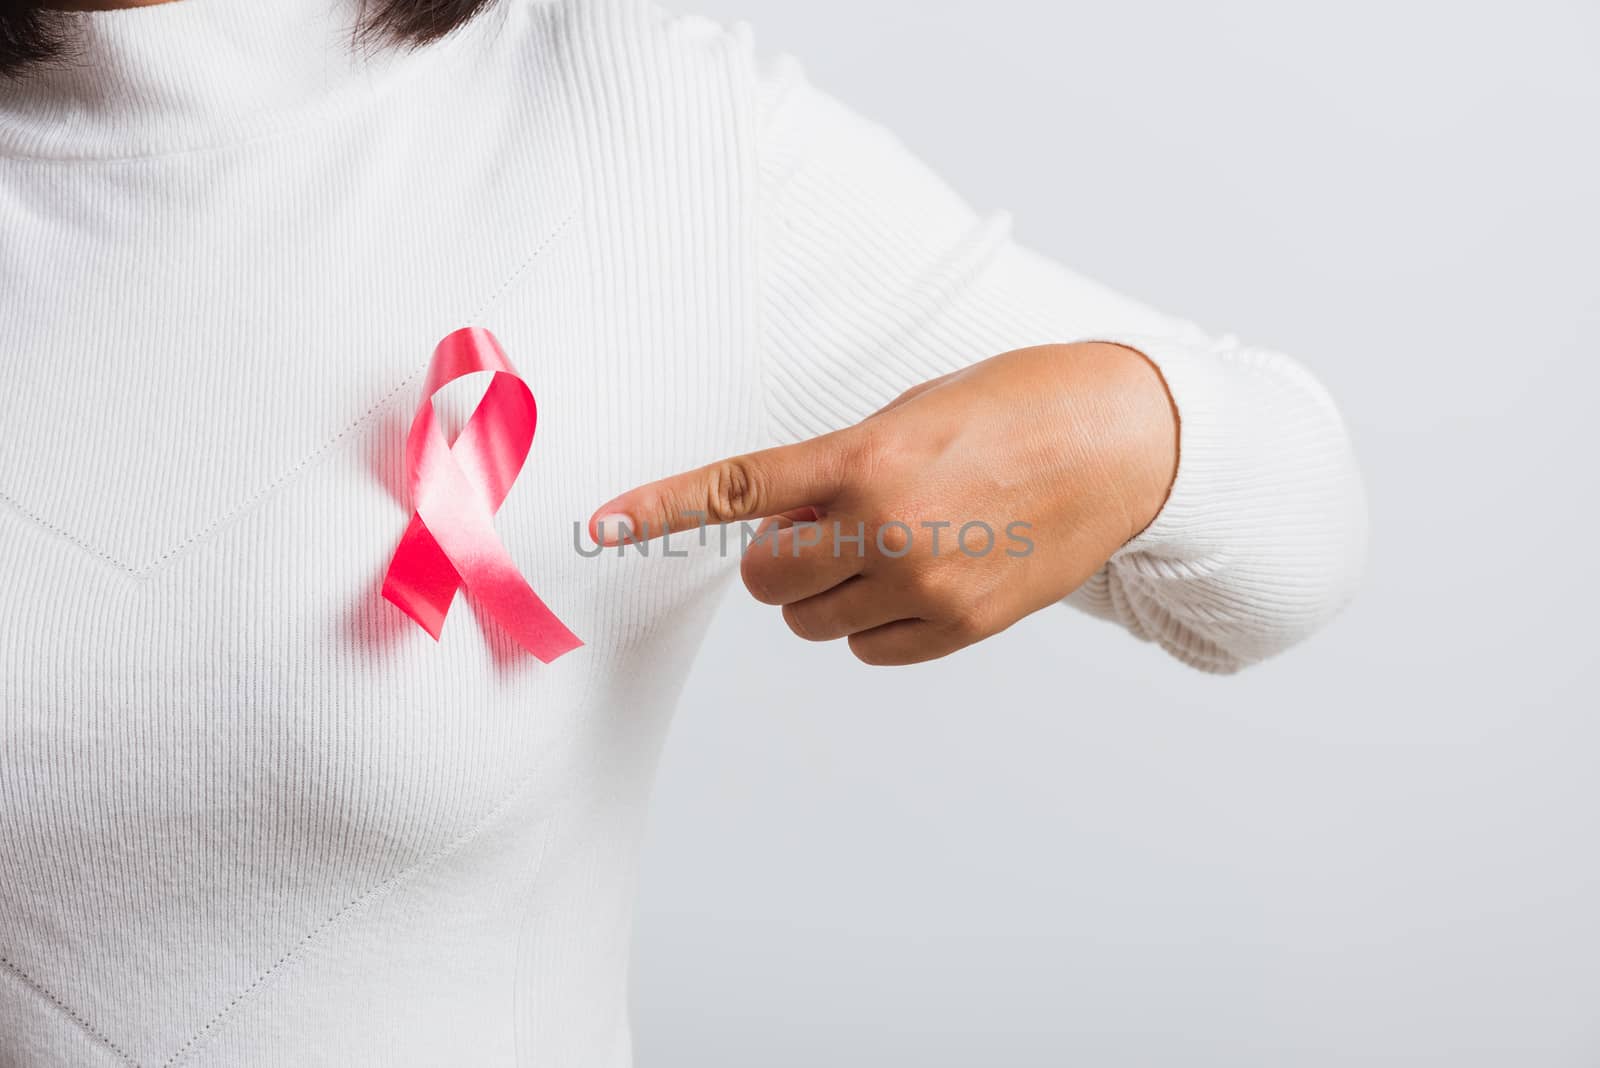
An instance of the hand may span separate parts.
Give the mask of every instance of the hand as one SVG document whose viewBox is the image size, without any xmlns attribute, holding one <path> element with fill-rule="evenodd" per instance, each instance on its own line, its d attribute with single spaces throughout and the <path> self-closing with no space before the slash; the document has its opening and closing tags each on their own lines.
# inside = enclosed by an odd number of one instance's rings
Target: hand
<svg viewBox="0 0 1600 1068">
<path fill-rule="evenodd" d="M 741 561 L 743 581 L 756 600 L 778 607 L 796 635 L 816 642 L 847 638 L 854 655 L 869 664 L 906 664 L 936 659 L 990 636 L 1070 593 L 1153 520 L 1164 502 L 1177 468 L 1177 414 L 1158 371 L 1140 353 L 1116 344 L 1087 343 L 1014 350 L 914 388 L 859 424 L 812 440 L 729 459 L 635 489 L 602 507 L 590 521 L 590 534 L 606 545 L 740 520 L 767 519 Z"/>
</svg>

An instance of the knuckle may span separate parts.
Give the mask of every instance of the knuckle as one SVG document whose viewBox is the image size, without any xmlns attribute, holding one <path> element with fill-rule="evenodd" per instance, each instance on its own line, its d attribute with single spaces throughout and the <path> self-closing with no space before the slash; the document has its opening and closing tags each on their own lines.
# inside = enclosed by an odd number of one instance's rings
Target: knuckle
<svg viewBox="0 0 1600 1068">
<path fill-rule="evenodd" d="M 926 608 L 936 608 L 943 605 L 948 599 L 949 584 L 941 569 L 933 567 L 917 567 L 909 571 L 906 581 L 910 594 L 918 603 Z"/>
<path fill-rule="evenodd" d="M 803 611 L 792 605 L 787 605 L 782 610 L 782 615 L 791 632 L 801 639 L 809 641 L 824 641 L 825 634 L 813 614 Z"/>
<path fill-rule="evenodd" d="M 847 622 L 841 619 L 835 611 L 824 606 L 798 604 L 789 606 L 784 609 L 785 618 L 794 633 L 805 640 L 815 642 L 830 642 L 850 635 L 851 628 Z"/>
<path fill-rule="evenodd" d="M 761 498 L 761 486 L 755 466 L 747 458 L 739 457 L 722 461 L 711 468 L 706 509 L 714 522 L 729 522 L 758 512 Z"/>
<path fill-rule="evenodd" d="M 886 462 L 895 452 L 892 441 L 893 433 L 879 422 L 869 420 L 852 428 L 839 452 L 838 461 L 841 465 L 844 473 L 860 480 L 861 484 L 870 484 Z"/>
<path fill-rule="evenodd" d="M 857 660 L 864 664 L 871 666 L 890 666 L 893 662 L 881 644 L 860 635 L 853 635 L 847 640 L 850 650 Z"/>
<path fill-rule="evenodd" d="M 914 535 L 909 521 L 899 519 L 891 515 L 880 515 L 873 519 L 869 526 L 872 533 L 873 546 L 877 553 L 892 561 L 901 561 L 907 558 L 914 547 Z"/>
<path fill-rule="evenodd" d="M 757 601 L 763 604 L 775 605 L 782 602 L 777 599 L 774 579 L 770 567 L 770 560 L 764 560 L 761 554 L 752 552 L 746 555 L 741 562 L 740 569 L 741 578 L 749 594 Z"/>
<path fill-rule="evenodd" d="M 983 639 L 990 635 L 993 629 L 989 610 L 980 603 L 973 603 L 965 606 L 951 617 L 947 627 L 953 638 L 964 645 L 974 643 Z"/>
</svg>

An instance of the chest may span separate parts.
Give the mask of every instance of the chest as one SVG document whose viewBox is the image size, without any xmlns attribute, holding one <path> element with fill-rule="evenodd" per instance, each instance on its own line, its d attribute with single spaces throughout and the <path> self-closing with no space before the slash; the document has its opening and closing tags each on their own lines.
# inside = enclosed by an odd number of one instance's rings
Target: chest
<svg viewBox="0 0 1600 1068">
<path fill-rule="evenodd" d="M 597 506 L 628 487 L 752 446 L 759 417 L 739 234 L 711 216 L 694 232 L 654 225 L 649 195 L 595 196 L 570 153 L 524 151 L 513 137 L 505 154 L 467 166 L 432 166 L 446 133 L 428 138 L 351 135 L 290 159 L 264 154 L 178 169 L 132 167 L 64 191 L 34 172 L 3 183 L 5 243 L 0 255 L 6 386 L 0 397 L 0 777 L 0 946 L 70 1001 L 87 982 L 136 1019 L 138 997 L 73 963 L 107 952 L 158 970 L 175 945 L 210 945 L 243 984 L 340 907 L 445 849 L 534 781 L 550 804 L 619 790 L 643 773 L 703 623 L 704 609 L 732 563 L 713 549 L 680 557 L 587 555 L 582 525 Z M 536 591 L 587 644 L 548 667 L 527 656 L 466 598 L 458 598 L 437 645 L 378 594 L 384 571 L 411 514 L 403 479 L 404 441 L 433 344 L 468 322 L 491 327 L 539 402 L 539 423 L 527 463 L 495 521 L 500 538 Z M 163 977 L 163 1006 L 213 996 Z M 471 384 L 448 397 L 446 422 L 458 423 L 474 399 Z"/>
</svg>

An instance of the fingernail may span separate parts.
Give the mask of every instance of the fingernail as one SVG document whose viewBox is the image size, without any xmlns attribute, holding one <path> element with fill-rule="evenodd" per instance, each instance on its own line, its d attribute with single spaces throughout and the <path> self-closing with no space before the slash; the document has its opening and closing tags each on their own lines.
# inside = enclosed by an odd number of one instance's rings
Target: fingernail
<svg viewBox="0 0 1600 1068">
<path fill-rule="evenodd" d="M 619 545 L 629 540 L 633 532 L 633 526 L 630 518 L 625 514 L 613 513 L 601 517 L 597 524 L 600 545 Z"/>
</svg>

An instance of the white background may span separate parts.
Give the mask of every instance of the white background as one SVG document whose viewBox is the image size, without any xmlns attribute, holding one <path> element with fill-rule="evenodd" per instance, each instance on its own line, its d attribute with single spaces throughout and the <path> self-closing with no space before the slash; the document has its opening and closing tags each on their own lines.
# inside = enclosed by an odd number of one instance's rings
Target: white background
<svg viewBox="0 0 1600 1068">
<path fill-rule="evenodd" d="M 841 646 L 808 647 L 738 590 L 698 664 L 665 757 L 644 871 L 634 979 L 639 1062 L 646 1066 L 1219 1066 L 1600 1066 L 1600 739 L 1594 443 L 1600 240 L 1600 13 L 1591 2 L 1499 4 L 993 0 L 712 0 L 703 12 L 754 23 L 763 52 L 795 52 L 822 86 L 891 127 L 979 207 L 1013 209 L 1023 240 L 1140 297 L 1217 329 L 1291 352 L 1317 372 L 1342 402 L 1370 482 L 1374 551 L 1363 595 L 1333 627 L 1294 653 L 1233 679 L 1206 679 L 1106 625 L 1059 609 L 952 660 L 916 670 L 867 670 Z"/>
</svg>

